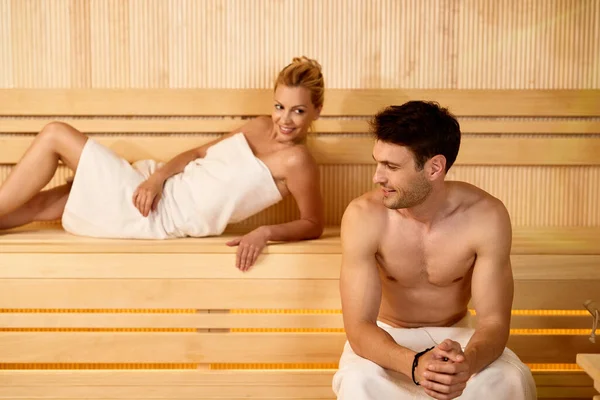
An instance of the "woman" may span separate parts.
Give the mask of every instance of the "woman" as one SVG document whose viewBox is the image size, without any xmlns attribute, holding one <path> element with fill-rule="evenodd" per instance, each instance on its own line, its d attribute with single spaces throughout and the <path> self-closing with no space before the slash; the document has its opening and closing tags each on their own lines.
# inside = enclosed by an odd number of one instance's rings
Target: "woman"
<svg viewBox="0 0 600 400">
<path fill-rule="evenodd" d="M 323 232 L 324 220 L 318 167 L 304 144 L 310 124 L 318 118 L 323 105 L 324 83 L 320 65 L 316 61 L 298 57 L 280 72 L 275 84 L 272 117 L 257 117 L 237 130 L 203 146 L 182 153 L 165 164 L 146 159 L 131 165 L 117 155 L 67 124 L 54 122 L 45 126 L 0 188 L 0 229 L 6 229 L 37 221 L 49 221 L 61 218 L 65 230 L 77 235 L 113 238 L 161 239 L 190 236 L 198 237 L 221 234 L 227 224 L 240 221 L 276 203 L 286 196 L 293 195 L 300 212 L 300 219 L 286 223 L 260 227 L 226 244 L 237 247 L 236 267 L 246 271 L 256 260 L 268 241 L 290 241 L 319 238 Z M 76 172 L 73 183 L 41 192 L 55 173 L 59 160 Z"/>
</svg>

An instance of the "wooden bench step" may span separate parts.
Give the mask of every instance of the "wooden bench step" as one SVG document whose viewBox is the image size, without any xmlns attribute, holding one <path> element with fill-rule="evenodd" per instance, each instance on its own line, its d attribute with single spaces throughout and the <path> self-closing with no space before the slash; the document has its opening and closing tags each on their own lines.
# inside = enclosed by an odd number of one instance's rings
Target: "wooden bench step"
<svg viewBox="0 0 600 400">
<path fill-rule="evenodd" d="M 316 364 L 337 362 L 342 352 L 346 337 L 344 333 L 314 332 L 314 328 L 307 328 L 305 332 L 198 332 L 194 329 L 163 330 L 126 329 L 119 331 L 99 331 L 84 328 L 60 332 L 39 330 L 25 331 L 0 331 L 0 356 L 4 363 L 250 363 L 301 363 Z M 507 345 L 526 363 L 575 363 L 576 353 L 592 353 L 598 349 L 588 339 L 589 331 L 572 334 L 546 334 L 542 331 L 535 334 L 511 334 Z"/>
<path fill-rule="evenodd" d="M 225 364 L 313 364 L 332 365 L 338 361 L 345 338 L 341 321 L 338 282 L 341 257 L 339 227 L 329 227 L 321 240 L 271 245 L 250 272 L 242 273 L 234 267 L 235 249 L 224 245 L 234 233 L 211 238 L 162 241 L 115 240 L 75 237 L 55 228 L 29 227 L 0 235 L 0 354 L 5 368 L 19 364 L 31 368 L 44 363 L 126 363 L 163 363 L 205 368 Z M 591 320 L 583 311 L 582 302 L 597 295 L 600 279 L 600 249 L 597 245 L 600 228 L 516 228 L 514 234 L 512 261 L 515 280 L 514 316 L 509 346 L 527 363 L 575 363 L 575 353 L 596 351 L 588 339 Z M 234 371 L 212 370 L 143 371 L 71 370 L 67 371 L 5 370 L 0 373 L 0 398 L 131 399 L 146 397 L 180 399 L 201 398 L 210 399 L 332 399 L 330 371 Z M 577 371 L 544 371 L 535 373 L 540 398 L 572 399 L 589 398 L 594 394 L 590 379 Z M 10 386 L 2 385 L 4 376 L 10 377 Z M 82 385 L 89 384 L 91 392 Z"/>
<path fill-rule="evenodd" d="M 195 238 L 184 238 L 173 240 L 138 240 L 102 239 L 74 236 L 55 226 L 48 227 L 28 227 L 2 232 L 0 236 L 0 253 L 26 252 L 31 253 L 158 253 L 235 253 L 236 249 L 225 245 L 236 233 L 227 233 L 217 237 Z M 512 254 L 595 255 L 600 254 L 598 243 L 600 236 L 600 227 L 513 227 Z M 264 254 L 337 254 L 341 252 L 339 226 L 331 226 L 326 228 L 322 237 L 317 240 L 302 241 L 290 243 L 270 244 Z"/>
<path fill-rule="evenodd" d="M 331 388 L 334 370 L 5 370 L 0 372 L 0 399 L 67 399 L 71 400 L 90 399 L 190 399 L 292 399 L 331 400 L 335 398 Z M 534 371 L 534 378 L 538 387 L 538 398 L 543 399 L 577 399 L 590 398 L 595 394 L 591 379 L 582 371 Z"/>
</svg>

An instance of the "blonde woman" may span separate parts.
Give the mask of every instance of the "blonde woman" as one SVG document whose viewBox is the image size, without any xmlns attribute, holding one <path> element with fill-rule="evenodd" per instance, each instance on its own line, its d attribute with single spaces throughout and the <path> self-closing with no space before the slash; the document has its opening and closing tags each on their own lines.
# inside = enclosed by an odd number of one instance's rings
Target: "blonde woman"
<svg viewBox="0 0 600 400">
<path fill-rule="evenodd" d="M 76 235 L 106 238 L 157 239 L 221 235 L 227 225 L 247 218 L 292 195 L 299 209 L 300 218 L 282 224 L 262 226 L 227 243 L 238 248 L 235 266 L 246 271 L 256 260 L 268 241 L 293 241 L 319 238 L 323 231 L 324 219 L 317 164 L 304 144 L 310 124 L 320 116 L 324 97 L 324 81 L 320 65 L 315 61 L 304 57 L 295 59 L 280 72 L 275 83 L 272 115 L 257 117 L 236 130 L 212 142 L 185 152 L 164 163 L 151 160 L 144 160 L 131 164 L 73 127 L 60 122 L 53 122 L 45 126 L 0 188 L 0 229 L 6 229 L 37 221 L 61 220 L 65 230 Z M 73 182 L 50 190 L 41 191 L 54 175 L 60 160 L 75 173 Z"/>
</svg>

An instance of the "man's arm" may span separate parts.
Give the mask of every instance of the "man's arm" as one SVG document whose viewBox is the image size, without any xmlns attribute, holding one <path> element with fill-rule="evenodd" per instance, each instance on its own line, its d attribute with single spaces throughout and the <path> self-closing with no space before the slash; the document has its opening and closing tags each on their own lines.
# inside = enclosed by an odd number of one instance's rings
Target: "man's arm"
<svg viewBox="0 0 600 400">
<path fill-rule="evenodd" d="M 385 368 L 394 370 L 411 377 L 412 363 L 416 352 L 398 345 L 388 333 L 376 325 L 381 299 L 381 285 L 375 258 L 378 246 L 378 237 L 381 224 L 377 222 L 377 218 L 368 208 L 364 199 L 360 199 L 352 202 L 345 211 L 341 226 L 342 262 L 340 281 L 340 287 L 344 325 L 349 342 L 355 353 Z"/>
<path fill-rule="evenodd" d="M 494 200 L 494 204 L 481 216 L 486 222 L 477 233 L 479 242 L 477 257 L 472 276 L 472 300 L 477 316 L 477 326 L 474 334 L 466 347 L 464 354 L 469 366 L 471 375 L 479 372 L 501 355 L 509 338 L 511 312 L 514 288 L 510 257 L 512 238 L 512 229 L 509 215 L 503 204 L 499 200 Z"/>
</svg>

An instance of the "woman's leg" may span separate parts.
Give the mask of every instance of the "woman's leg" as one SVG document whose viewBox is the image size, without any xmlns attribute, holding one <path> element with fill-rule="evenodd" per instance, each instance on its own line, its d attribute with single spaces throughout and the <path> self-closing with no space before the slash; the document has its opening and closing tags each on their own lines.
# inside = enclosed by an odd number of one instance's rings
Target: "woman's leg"
<svg viewBox="0 0 600 400">
<path fill-rule="evenodd" d="M 53 221 L 61 218 L 70 192 L 71 184 L 67 184 L 48 190 L 43 191 L 39 193 L 26 203 L 15 210 L 7 214 L 0 217 L 0 230 L 13 228 L 27 224 L 36 221 Z"/>
<path fill-rule="evenodd" d="M 43 189 L 54 175 L 60 160 L 72 170 L 76 171 L 81 153 L 88 137 L 67 124 L 54 122 L 45 126 L 37 136 L 27 151 L 0 188 L 0 216 L 6 215 L 24 205 Z"/>
</svg>

